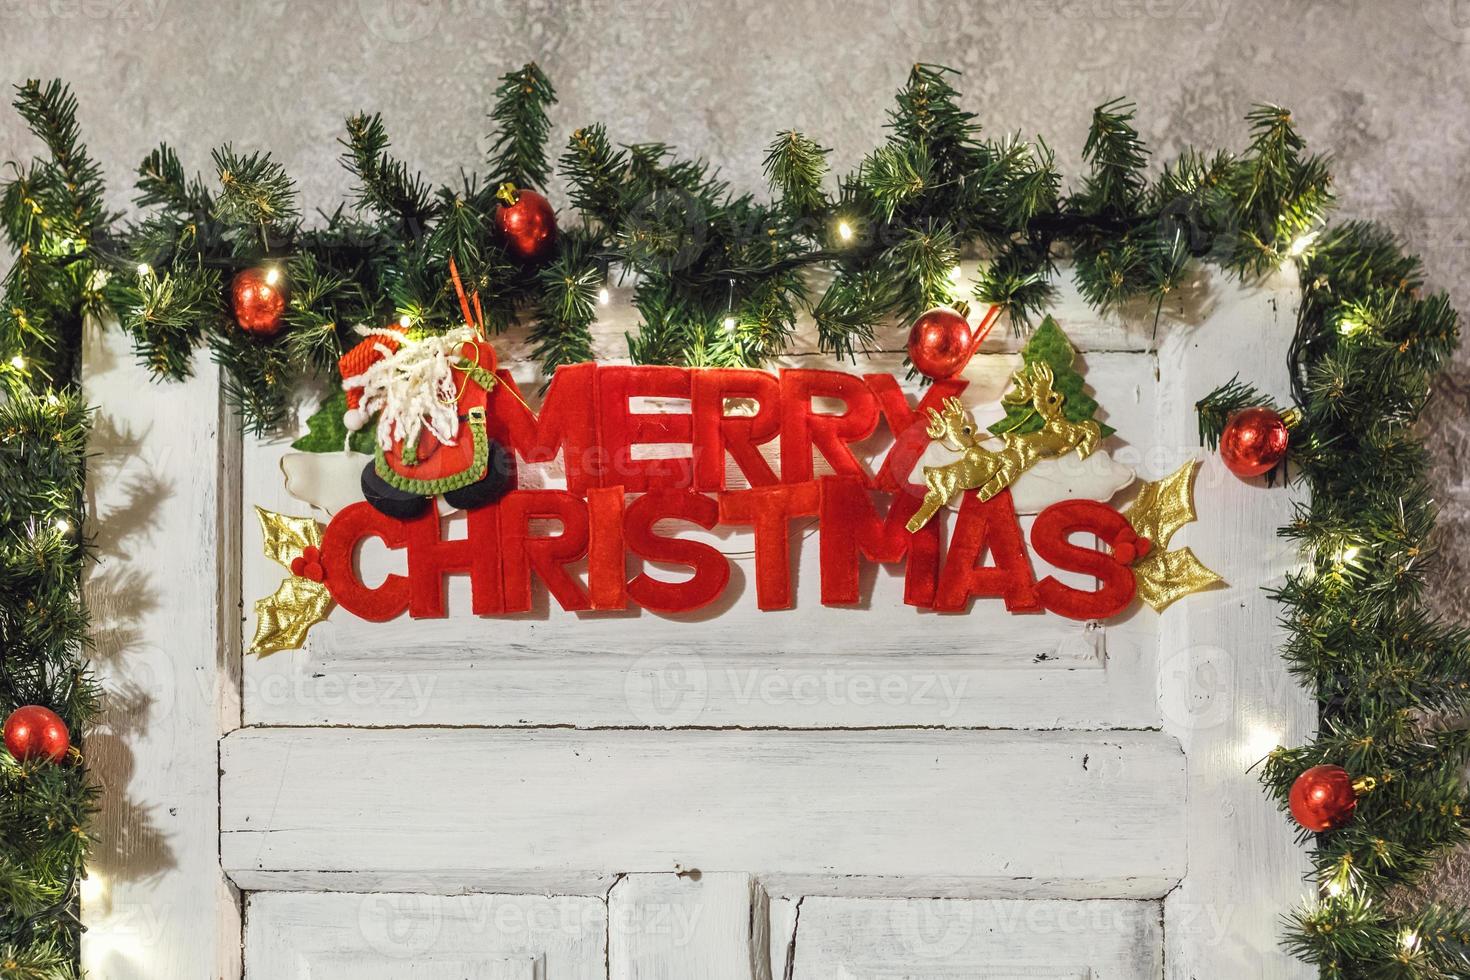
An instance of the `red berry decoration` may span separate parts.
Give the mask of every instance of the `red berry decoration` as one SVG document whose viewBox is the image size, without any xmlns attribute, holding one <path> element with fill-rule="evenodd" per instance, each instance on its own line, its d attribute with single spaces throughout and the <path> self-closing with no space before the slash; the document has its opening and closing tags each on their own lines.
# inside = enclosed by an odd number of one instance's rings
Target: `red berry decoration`
<svg viewBox="0 0 1470 980">
<path fill-rule="evenodd" d="M 281 271 L 274 266 L 244 269 L 234 277 L 231 287 L 233 311 L 237 323 L 245 332 L 262 337 L 269 337 L 277 333 L 283 325 L 286 304 L 285 287 Z"/>
<path fill-rule="evenodd" d="M 546 197 L 534 191 L 516 188 L 510 184 L 502 184 L 496 196 L 503 202 L 496 213 L 496 225 L 508 252 L 520 261 L 531 263 L 542 261 L 551 255 L 557 238 L 557 228 L 554 210 Z"/>
<path fill-rule="evenodd" d="M 1237 412 L 1230 417 L 1221 436 L 1219 449 L 1222 460 L 1232 473 L 1243 479 L 1257 477 L 1274 469 L 1286 455 L 1289 446 L 1290 434 L 1286 424 L 1279 412 L 1263 407 L 1252 407 Z"/>
<path fill-rule="evenodd" d="M 1346 825 L 1351 819 L 1358 802 L 1357 793 L 1352 778 L 1345 769 L 1334 765 L 1318 765 L 1303 772 L 1293 783 L 1289 796 L 1290 811 L 1295 820 L 1306 829 L 1317 832 L 1331 831 Z"/>
<path fill-rule="evenodd" d="M 47 759 L 54 763 L 62 761 L 70 750 L 69 732 L 63 720 L 54 712 L 42 706 L 31 705 L 18 708 L 7 719 L 4 726 L 4 745 L 14 758 L 20 761 Z"/>
</svg>

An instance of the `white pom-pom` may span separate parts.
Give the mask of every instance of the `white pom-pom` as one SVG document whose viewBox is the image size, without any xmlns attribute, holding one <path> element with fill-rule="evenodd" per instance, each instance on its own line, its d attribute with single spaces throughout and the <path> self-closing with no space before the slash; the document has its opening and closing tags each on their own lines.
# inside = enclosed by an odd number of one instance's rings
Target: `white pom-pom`
<svg viewBox="0 0 1470 980">
<path fill-rule="evenodd" d="M 365 412 L 358 408 L 353 408 L 347 410 L 344 414 L 343 419 L 344 425 L 349 431 L 356 432 L 361 430 L 367 424 L 368 418 Z"/>
</svg>

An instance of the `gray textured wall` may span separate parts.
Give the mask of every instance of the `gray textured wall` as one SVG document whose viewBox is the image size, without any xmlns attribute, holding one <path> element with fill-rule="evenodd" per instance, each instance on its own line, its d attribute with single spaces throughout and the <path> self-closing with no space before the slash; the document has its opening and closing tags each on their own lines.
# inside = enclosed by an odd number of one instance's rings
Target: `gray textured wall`
<svg viewBox="0 0 1470 980">
<path fill-rule="evenodd" d="M 272 150 L 299 180 L 308 206 L 334 202 L 347 184 L 335 161 L 343 117 L 357 109 L 382 110 L 403 156 L 441 180 L 484 150 L 486 92 L 497 74 L 528 59 L 539 60 L 560 90 L 557 143 L 577 124 L 603 120 L 616 140 L 663 140 L 718 161 L 737 187 L 759 188 L 763 147 L 775 131 L 794 126 L 837 148 L 836 164 L 847 168 L 879 137 L 884 111 L 912 60 L 938 61 L 963 70 L 962 90 L 990 130 L 1046 134 L 1067 170 L 1074 170 L 1090 106 L 1120 93 L 1139 101 L 1141 129 L 1163 155 L 1187 145 L 1240 147 L 1244 113 L 1254 100 L 1290 105 L 1313 148 L 1334 154 L 1343 214 L 1387 220 L 1425 256 L 1432 284 L 1449 288 L 1461 310 L 1470 311 L 1470 262 L 1463 212 L 1470 204 L 1470 118 L 1464 94 L 1470 81 L 1470 0 L 1394 0 L 1309 3 L 1290 0 L 792 0 L 786 3 L 576 0 L 263 0 L 223 3 L 182 0 L 0 0 L 0 81 L 60 75 L 75 86 L 90 147 L 106 166 L 119 207 L 129 199 L 123 178 L 159 139 L 177 146 L 189 167 L 206 167 L 208 148 L 224 141 Z M 1470 355 L 1462 355 L 1427 423 L 1435 448 L 1449 568 L 1439 598 L 1447 611 L 1470 619 L 1470 489 L 1461 467 L 1470 450 Z M 20 158 L 34 149 L 12 114 L 0 118 L 0 160 Z M 1440 887 L 1470 891 L 1470 875 L 1449 869 Z"/>
</svg>

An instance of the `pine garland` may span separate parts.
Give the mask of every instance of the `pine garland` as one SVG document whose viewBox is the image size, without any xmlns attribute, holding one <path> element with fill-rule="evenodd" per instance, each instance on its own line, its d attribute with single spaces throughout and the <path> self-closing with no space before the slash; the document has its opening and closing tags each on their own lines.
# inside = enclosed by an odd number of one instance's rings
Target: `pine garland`
<svg viewBox="0 0 1470 980">
<path fill-rule="evenodd" d="M 79 884 L 91 842 L 87 832 L 98 795 L 82 764 L 87 729 L 98 713 L 98 692 L 84 657 L 89 625 L 80 594 L 81 573 L 88 549 L 82 537 L 84 460 L 92 416 L 80 398 L 78 377 L 83 317 L 103 310 L 99 256 L 105 253 L 111 216 L 103 210 L 101 173 L 80 142 L 75 100 L 60 83 L 19 85 L 14 105 L 46 148 L 45 156 L 15 170 L 3 189 L 3 231 L 16 257 L 5 283 L 0 325 L 0 719 L 24 704 L 42 704 L 61 715 L 80 754 L 57 764 L 44 760 L 22 763 L 0 750 L 0 978 L 71 978 L 77 976 Z"/>
<path fill-rule="evenodd" d="M 383 118 L 361 112 L 346 120 L 341 159 L 355 181 L 350 202 L 304 220 L 290 176 L 268 154 L 216 149 L 208 181 L 162 145 L 141 161 L 135 180 L 139 216 L 127 221 L 103 210 L 101 172 L 80 143 L 75 101 L 60 83 L 20 85 L 15 104 L 47 150 L 2 185 L 0 224 L 15 254 L 0 308 L 0 456 L 0 711 L 39 702 L 60 711 L 81 747 L 97 701 L 82 652 L 87 620 L 79 600 L 82 463 L 89 416 L 75 395 L 82 319 L 114 310 L 147 368 L 162 379 L 187 375 L 195 347 L 206 343 L 224 370 L 226 391 L 253 432 L 276 430 L 291 421 L 291 395 L 305 378 L 337 382 L 335 362 L 355 325 L 405 321 L 418 330 L 443 331 L 462 321 L 444 270 L 452 257 L 495 330 L 529 318 L 537 356 L 547 369 L 588 359 L 599 294 L 614 279 L 632 274 L 641 323 L 626 345 L 636 363 L 759 366 L 787 350 L 799 315 L 813 317 L 822 349 L 843 356 L 898 344 L 900 323 L 932 305 L 960 301 L 952 271 L 961 255 L 982 260 L 974 300 L 1002 305 L 1017 330 L 1033 322 L 1055 298 L 1058 255 L 1070 253 L 1080 292 L 1099 309 L 1163 300 L 1203 260 L 1245 279 L 1296 261 L 1304 294 L 1291 360 L 1295 422 L 1288 476 L 1306 482 L 1312 499 L 1280 533 L 1300 542 L 1309 567 L 1276 590 L 1290 634 L 1282 655 L 1321 701 L 1321 733 L 1310 745 L 1274 751 L 1262 770 L 1267 789 L 1282 803 L 1297 773 L 1325 761 L 1377 780 L 1350 827 L 1319 837 L 1314 857 L 1321 898 L 1289 916 L 1288 947 L 1332 978 L 1461 976 L 1470 970 L 1470 912 L 1384 901 L 1466 836 L 1464 769 L 1470 735 L 1434 722 L 1470 709 L 1470 634 L 1427 613 L 1421 593 L 1434 564 L 1426 453 L 1413 428 L 1458 338 L 1456 315 L 1443 294 L 1421 295 L 1421 269 L 1383 229 L 1352 222 L 1321 231 L 1333 197 L 1326 162 L 1308 153 L 1285 109 L 1261 105 L 1248 116 L 1252 139 L 1242 154 L 1184 152 L 1153 171 L 1130 104 L 1115 100 L 1095 109 L 1083 153 L 1087 168 L 1067 193 L 1047 144 L 986 135 L 963 107 L 951 69 L 916 64 L 889 114 L 887 139 L 834 181 L 827 147 L 800 132 L 779 133 L 766 152 L 769 201 L 733 191 L 709 166 L 657 143 L 618 144 L 599 123 L 576 129 L 554 163 L 570 197 L 557 255 L 539 269 L 517 265 L 501 246 L 494 226 L 499 184 L 543 188 L 551 178 L 551 83 L 534 64 L 504 75 L 493 96 L 491 149 L 483 172 L 434 188 L 392 150 Z M 80 763 L 21 765 L 0 753 L 0 977 L 75 977 L 77 892 L 95 800 Z M 246 335 L 234 325 L 226 294 L 232 275 L 263 262 L 279 263 L 291 288 L 286 328 L 272 339 Z M 1233 410 L 1269 401 L 1239 378 L 1199 403 L 1201 441 L 1213 446 Z M 314 423 L 303 444 L 340 445 L 339 431 Z"/>
<path fill-rule="evenodd" d="M 1296 423 L 1289 460 L 1292 476 L 1306 484 L 1312 496 L 1279 533 L 1298 542 L 1307 566 L 1275 590 L 1289 634 L 1283 654 L 1294 673 L 1319 695 L 1321 733 L 1312 745 L 1274 751 L 1263 768 L 1263 782 L 1284 808 L 1294 778 L 1310 766 L 1329 762 L 1374 782 L 1347 827 L 1319 836 L 1312 858 L 1321 897 L 1292 916 L 1291 948 L 1330 978 L 1464 976 L 1470 969 L 1470 912 L 1412 903 L 1401 894 L 1392 912 L 1383 907 L 1386 893 L 1412 883 L 1441 851 L 1467 841 L 1467 801 L 1461 778 L 1470 755 L 1470 733 L 1445 724 L 1470 709 L 1470 632 L 1431 616 L 1422 595 L 1436 568 L 1427 454 L 1415 429 L 1433 384 L 1458 342 L 1457 318 L 1444 293 L 1423 296 L 1420 266 L 1386 231 L 1370 225 L 1348 224 L 1329 229 L 1300 259 L 1303 298 L 1291 355 Z M 1201 402 L 1201 435 L 1213 442 L 1232 409 L 1266 402 L 1249 386 L 1234 380 Z"/>
</svg>

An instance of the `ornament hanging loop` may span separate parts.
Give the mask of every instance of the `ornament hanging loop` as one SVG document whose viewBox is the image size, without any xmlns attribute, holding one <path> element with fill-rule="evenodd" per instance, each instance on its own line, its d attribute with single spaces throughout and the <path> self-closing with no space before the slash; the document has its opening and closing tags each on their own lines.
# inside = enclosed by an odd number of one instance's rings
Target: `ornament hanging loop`
<svg viewBox="0 0 1470 980">
<path fill-rule="evenodd" d="M 972 332 L 972 337 L 967 362 L 978 352 L 980 346 L 991 331 L 1003 308 L 998 304 L 992 304 Z M 968 304 L 962 301 L 956 304 L 956 309 L 968 319 L 969 313 Z"/>
</svg>

